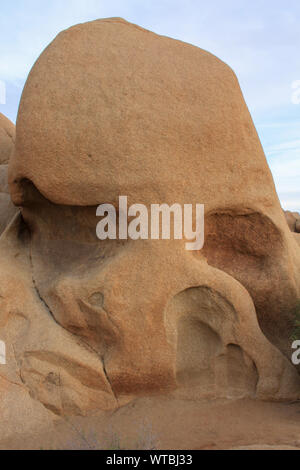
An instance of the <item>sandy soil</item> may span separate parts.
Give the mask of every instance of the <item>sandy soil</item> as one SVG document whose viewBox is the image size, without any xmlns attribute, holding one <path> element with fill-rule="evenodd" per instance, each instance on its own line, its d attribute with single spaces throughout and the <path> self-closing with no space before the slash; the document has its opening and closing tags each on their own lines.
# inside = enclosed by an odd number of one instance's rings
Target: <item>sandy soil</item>
<svg viewBox="0 0 300 470">
<path fill-rule="evenodd" d="M 300 450 L 300 403 L 272 403 L 247 400 L 228 400 L 204 401 L 184 400 L 168 396 L 137 399 L 113 412 L 100 413 L 89 417 L 70 417 L 66 419 L 55 418 L 53 429 L 40 431 L 35 435 L 16 435 L 8 441 L 0 441 L 0 449 L 106 449 L 110 450 L 125 449 L 278 449 L 291 449 Z"/>
</svg>

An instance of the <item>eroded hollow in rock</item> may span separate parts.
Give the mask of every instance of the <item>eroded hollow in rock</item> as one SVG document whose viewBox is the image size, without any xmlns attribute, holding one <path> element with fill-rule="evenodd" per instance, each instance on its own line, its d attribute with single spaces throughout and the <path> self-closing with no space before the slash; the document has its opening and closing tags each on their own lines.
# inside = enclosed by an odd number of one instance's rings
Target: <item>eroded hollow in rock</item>
<svg viewBox="0 0 300 470">
<path fill-rule="evenodd" d="M 255 396 L 258 379 L 258 372 L 255 364 L 245 352 L 240 345 L 232 343 L 234 336 L 233 327 L 236 316 L 233 306 L 217 292 L 206 286 L 187 289 L 176 295 L 169 304 L 165 319 L 170 341 L 176 345 L 176 375 L 178 383 L 184 387 L 197 386 L 201 391 L 201 395 L 210 397 L 241 396 Z"/>
<path fill-rule="evenodd" d="M 229 274 L 239 281 L 249 292 L 255 305 L 260 326 L 269 340 L 289 356 L 290 352 L 284 343 L 283 330 L 289 336 L 293 323 L 292 313 L 297 297 L 297 288 L 290 281 L 291 276 L 287 270 L 289 266 L 286 262 L 287 256 L 282 235 L 278 227 L 266 216 L 258 212 L 249 212 L 244 213 L 223 211 L 220 210 L 207 215 L 205 222 L 205 244 L 202 251 L 209 264 Z"/>
<path fill-rule="evenodd" d="M 54 204 L 46 199 L 28 179 L 19 183 L 21 210 L 24 223 L 23 229 L 28 231 L 33 282 L 39 296 L 53 317 L 62 327 L 83 340 L 101 355 L 116 339 L 116 330 L 104 308 L 104 295 L 97 283 L 93 289 L 93 279 L 106 263 L 118 253 L 120 248 L 124 245 L 124 241 L 112 240 L 99 241 L 96 235 L 96 227 L 98 219 L 96 215 L 96 207 L 67 206 Z M 89 289 L 84 285 L 89 284 Z"/>
</svg>

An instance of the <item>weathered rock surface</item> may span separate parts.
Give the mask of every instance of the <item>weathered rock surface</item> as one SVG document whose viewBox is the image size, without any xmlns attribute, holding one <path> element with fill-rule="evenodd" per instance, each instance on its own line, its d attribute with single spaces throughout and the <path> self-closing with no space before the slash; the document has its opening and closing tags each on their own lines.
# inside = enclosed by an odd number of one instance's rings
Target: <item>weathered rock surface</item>
<svg viewBox="0 0 300 470">
<path fill-rule="evenodd" d="M 298 212 L 284 211 L 285 217 L 289 227 L 291 231 L 296 233 L 300 233 L 300 215 Z"/>
<path fill-rule="evenodd" d="M 11 153 L 14 146 L 15 138 L 15 127 L 13 123 L 7 118 L 2 114 L 0 112 L 0 165 L 8 164 Z"/>
<path fill-rule="evenodd" d="M 114 409 L 139 395 L 173 392 L 182 399 L 250 397 L 271 400 L 297 399 L 300 394 L 299 376 L 290 361 L 291 312 L 300 295 L 300 250 L 285 221 L 265 157 L 235 75 L 229 67 L 212 55 L 196 47 L 155 34 L 119 19 L 106 19 L 76 26 L 60 34 L 38 59 L 27 80 L 19 109 L 15 150 L 8 170 L 13 201 L 22 207 L 22 216 L 17 216 L 0 241 L 1 283 L 1 335 L 8 345 L 8 364 L 2 368 L 6 380 L 25 385 L 31 396 L 57 415 L 87 414 L 96 409 Z M 120 195 L 128 195 L 128 204 L 141 203 L 148 207 L 155 203 L 205 204 L 206 234 L 204 249 L 194 253 L 186 251 L 184 240 L 108 240 L 101 242 L 96 238 L 96 206 L 101 203 L 117 204 Z"/>
<path fill-rule="evenodd" d="M 7 177 L 7 173 L 9 158 L 11 154 L 14 147 L 15 135 L 15 127 L 13 123 L 7 119 L 4 115 L 0 113 L 0 234 L 2 233 L 16 212 L 16 207 L 12 204 L 9 192 Z"/>
</svg>

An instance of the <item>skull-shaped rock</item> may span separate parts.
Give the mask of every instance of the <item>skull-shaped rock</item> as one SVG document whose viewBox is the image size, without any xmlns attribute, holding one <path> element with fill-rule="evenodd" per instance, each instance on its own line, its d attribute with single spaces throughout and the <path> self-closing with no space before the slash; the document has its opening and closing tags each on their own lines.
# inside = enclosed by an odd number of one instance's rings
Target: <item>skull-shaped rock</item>
<svg viewBox="0 0 300 470">
<path fill-rule="evenodd" d="M 300 253 L 284 218 L 265 157 L 235 76 L 230 68 L 211 54 L 188 44 L 157 35 L 117 18 L 79 25 L 59 34 L 36 62 L 26 83 L 19 110 L 15 151 L 10 163 L 9 174 L 12 199 L 22 210 L 0 242 L 1 262 L 5 269 L 1 286 L 4 305 L 1 315 L 2 329 L 19 375 L 33 397 L 57 414 L 84 413 L 94 408 L 112 408 L 138 394 L 165 392 L 202 397 L 252 396 L 277 399 L 299 396 L 299 376 L 287 357 L 290 353 L 291 311 L 299 296 Z M 98 240 L 96 236 L 96 207 L 103 202 L 117 206 L 120 195 L 127 195 L 128 204 L 139 203 L 150 209 L 151 204 L 205 204 L 205 245 L 201 251 L 187 252 L 184 240 Z M 7 374 L 18 379 L 8 365 Z"/>
</svg>

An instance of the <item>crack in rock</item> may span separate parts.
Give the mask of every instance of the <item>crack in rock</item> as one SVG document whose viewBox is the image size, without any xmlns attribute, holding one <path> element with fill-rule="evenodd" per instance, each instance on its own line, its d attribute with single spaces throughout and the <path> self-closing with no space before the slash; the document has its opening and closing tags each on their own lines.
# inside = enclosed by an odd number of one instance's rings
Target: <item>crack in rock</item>
<svg viewBox="0 0 300 470">
<path fill-rule="evenodd" d="M 38 297 L 44 306 L 51 317 L 59 327 L 64 329 L 66 331 L 57 321 L 52 311 L 47 303 L 42 296 L 37 285 L 34 274 L 34 269 L 32 253 L 32 245 L 30 244 L 29 254 L 31 269 L 33 286 Z M 108 374 L 105 365 L 104 357 L 99 354 L 92 346 L 87 343 L 77 334 L 68 332 L 71 336 L 75 335 L 80 341 L 81 345 L 97 355 L 101 360 L 103 368 L 103 371 L 109 386 L 118 406 L 119 406 L 118 399 L 114 391 Z M 21 371 L 20 376 L 23 383 L 24 382 L 21 376 Z"/>
</svg>

